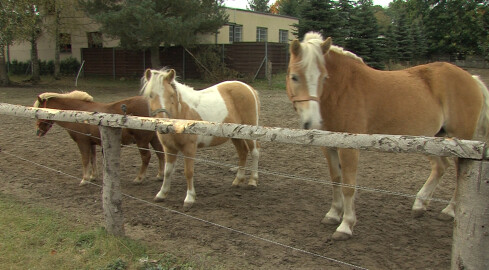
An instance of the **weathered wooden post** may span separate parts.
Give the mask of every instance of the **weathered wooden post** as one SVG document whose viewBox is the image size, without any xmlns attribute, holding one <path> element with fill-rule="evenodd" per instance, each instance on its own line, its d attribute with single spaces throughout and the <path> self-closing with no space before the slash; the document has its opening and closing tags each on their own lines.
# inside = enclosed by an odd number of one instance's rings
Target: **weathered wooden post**
<svg viewBox="0 0 489 270">
<path fill-rule="evenodd" d="M 468 270 L 489 269 L 489 161 L 484 161 L 465 159 L 460 159 L 459 174 L 459 178 L 457 182 L 457 188 L 455 218 L 453 236 L 451 266 L 452 270 L 459 270 L 463 269 Z"/>
<path fill-rule="evenodd" d="M 122 208 L 122 197 L 120 183 L 120 164 L 121 142 L 121 137 L 122 129 L 105 126 L 100 126 L 103 151 L 104 168 L 103 171 L 103 208 L 106 225 L 106 230 L 111 234 L 118 236 L 124 236 L 124 222 Z"/>
</svg>

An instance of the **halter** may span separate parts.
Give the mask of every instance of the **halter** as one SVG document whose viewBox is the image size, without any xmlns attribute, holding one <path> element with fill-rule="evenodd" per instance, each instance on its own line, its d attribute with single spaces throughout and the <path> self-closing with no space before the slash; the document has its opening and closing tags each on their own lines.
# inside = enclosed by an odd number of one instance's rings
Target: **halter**
<svg viewBox="0 0 489 270">
<path fill-rule="evenodd" d="M 167 114 L 169 118 L 171 118 L 171 114 L 165 109 L 164 108 L 160 108 L 158 109 L 157 109 L 151 112 L 151 116 L 154 117 L 159 113 L 162 112 Z"/>
<path fill-rule="evenodd" d="M 289 99 L 292 103 L 310 101 L 314 101 L 318 102 L 320 101 L 319 97 L 308 95 L 310 94 L 304 95 L 294 95 L 289 89 L 289 87 L 286 87 L 287 91 L 287 96 L 288 94 Z"/>
</svg>

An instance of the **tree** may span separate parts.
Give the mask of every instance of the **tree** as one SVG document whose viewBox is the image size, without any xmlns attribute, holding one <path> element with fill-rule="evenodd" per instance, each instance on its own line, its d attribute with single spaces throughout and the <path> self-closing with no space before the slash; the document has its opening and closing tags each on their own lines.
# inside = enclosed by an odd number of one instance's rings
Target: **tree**
<svg viewBox="0 0 489 270">
<path fill-rule="evenodd" d="M 295 17 L 299 17 L 300 13 L 300 7 L 303 0 L 279 0 L 275 3 L 278 3 L 278 10 L 279 14 L 284 15 Z"/>
<path fill-rule="evenodd" d="M 300 11 L 300 17 L 299 23 L 295 25 L 297 31 L 296 36 L 303 37 L 307 32 L 312 31 L 320 32 L 324 37 L 332 37 L 334 41 L 337 36 L 336 32 L 341 28 L 341 22 L 338 11 L 335 7 L 334 2 L 330 0 L 311 0 L 309 1 L 305 1 Z"/>
<path fill-rule="evenodd" d="M 253 11 L 268 13 L 270 9 L 269 4 L 269 0 L 248 0 L 248 8 Z"/>
<path fill-rule="evenodd" d="M 346 42 L 346 48 L 362 57 L 367 64 L 378 69 L 385 68 L 383 63 L 386 58 L 385 51 L 379 38 L 380 34 L 378 25 L 374 15 L 373 4 L 372 0 L 359 0 L 350 19 L 350 28 L 351 32 L 350 37 Z"/>
<path fill-rule="evenodd" d="M 31 32 L 29 31 L 30 27 L 34 23 L 31 16 L 24 11 L 28 10 L 31 6 L 28 0 L 1 0 L 0 3 L 0 85 L 4 86 L 9 85 L 10 81 L 8 75 L 6 61 L 6 48 L 12 44 L 14 40 L 24 40 L 30 36 Z"/>
<path fill-rule="evenodd" d="M 105 34 L 119 39 L 122 47 L 133 49 L 151 49 L 152 68 L 160 68 L 159 49 L 161 43 L 165 46 L 176 45 L 188 46 L 196 43 L 199 34 L 216 32 L 219 28 L 227 22 L 228 18 L 223 9 L 223 0 L 128 0 L 124 1 L 114 0 L 79 0 L 80 5 L 89 17 L 101 24 L 101 31 Z"/>
</svg>

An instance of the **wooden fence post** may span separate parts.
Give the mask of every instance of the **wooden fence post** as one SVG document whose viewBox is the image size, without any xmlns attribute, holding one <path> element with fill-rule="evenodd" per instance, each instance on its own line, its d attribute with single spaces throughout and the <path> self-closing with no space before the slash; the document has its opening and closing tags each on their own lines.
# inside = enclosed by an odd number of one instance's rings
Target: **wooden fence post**
<svg viewBox="0 0 489 270">
<path fill-rule="evenodd" d="M 120 185 L 120 164 L 121 142 L 121 137 L 122 129 L 104 126 L 100 126 L 103 151 L 104 168 L 103 171 L 103 208 L 106 225 L 106 230 L 111 234 L 118 236 L 124 236 L 124 222 L 122 210 L 122 197 Z"/>
<path fill-rule="evenodd" d="M 459 176 L 457 183 L 456 205 L 452 247 L 451 270 L 489 269 L 489 161 L 484 161 L 464 159 L 460 159 Z"/>
</svg>

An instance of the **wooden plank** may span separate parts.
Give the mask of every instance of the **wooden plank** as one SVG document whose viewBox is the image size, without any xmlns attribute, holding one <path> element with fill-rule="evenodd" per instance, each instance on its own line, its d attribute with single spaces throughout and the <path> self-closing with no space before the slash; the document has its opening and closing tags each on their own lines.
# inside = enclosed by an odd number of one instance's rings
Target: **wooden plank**
<svg viewBox="0 0 489 270">
<path fill-rule="evenodd" d="M 202 121 L 180 120 L 161 118 L 127 116 L 94 112 L 68 111 L 29 107 L 0 103 L 0 113 L 17 116 L 51 120 L 73 122 L 146 130 L 153 130 L 163 133 L 179 133 L 209 135 L 214 136 L 257 140 L 316 146 L 322 146 L 338 148 L 350 148 L 395 153 L 414 153 L 441 156 L 475 159 L 487 159 L 488 155 L 485 142 L 444 138 L 407 136 L 400 135 L 364 134 L 354 134 L 314 130 L 293 129 L 243 125 L 227 123 L 217 123 Z"/>
</svg>

